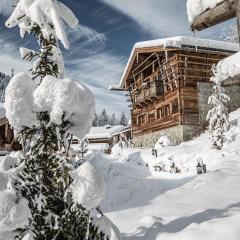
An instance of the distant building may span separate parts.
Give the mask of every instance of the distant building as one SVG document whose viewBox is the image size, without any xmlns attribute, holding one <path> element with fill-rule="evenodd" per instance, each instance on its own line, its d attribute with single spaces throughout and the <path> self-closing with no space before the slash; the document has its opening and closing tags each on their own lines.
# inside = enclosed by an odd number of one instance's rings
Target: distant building
<svg viewBox="0 0 240 240">
<path fill-rule="evenodd" d="M 16 151 L 21 150 L 21 145 L 15 141 L 14 137 L 14 133 L 13 130 L 9 124 L 8 120 L 5 116 L 5 108 L 4 110 L 3 105 L 1 102 L 0 107 L 0 155 L 4 155 L 8 152 L 12 151 Z"/>
<path fill-rule="evenodd" d="M 114 126 L 106 125 L 108 126 L 98 127 L 92 127 L 89 134 L 86 135 L 87 140 L 88 138 L 89 144 L 89 149 L 98 150 L 108 153 L 111 153 L 111 149 L 115 142 L 114 141 L 114 136 L 119 133 L 125 129 L 125 126 L 120 125 Z"/>
<path fill-rule="evenodd" d="M 111 86 L 110 89 L 120 91 L 128 91 L 129 100 L 131 103 L 131 110 L 133 141 L 134 145 L 138 147 L 152 147 L 158 138 L 162 135 L 168 136 L 172 143 L 175 144 L 188 140 L 195 136 L 207 126 L 206 117 L 209 107 L 207 102 L 212 90 L 212 83 L 209 82 L 212 75 L 212 66 L 221 60 L 237 52 L 239 48 L 238 44 L 233 43 L 188 37 L 174 37 L 137 43 L 134 47 L 121 80 L 119 86 Z M 234 110 L 240 106 L 240 100 L 239 95 L 240 87 L 238 83 L 233 82 L 227 86 L 227 94 L 232 98 L 230 110 Z"/>
</svg>

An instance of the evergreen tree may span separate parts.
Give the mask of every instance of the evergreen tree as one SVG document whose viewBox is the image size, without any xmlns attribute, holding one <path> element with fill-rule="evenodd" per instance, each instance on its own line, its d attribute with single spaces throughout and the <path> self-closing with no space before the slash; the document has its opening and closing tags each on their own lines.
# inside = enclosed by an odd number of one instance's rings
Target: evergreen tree
<svg viewBox="0 0 240 240">
<path fill-rule="evenodd" d="M 99 118 L 97 113 L 95 113 L 93 123 L 92 121 L 92 126 L 95 127 L 99 126 Z"/>
<path fill-rule="evenodd" d="M 122 112 L 120 118 L 120 122 L 119 120 L 120 125 L 122 125 L 127 126 L 128 124 L 127 119 L 124 112 Z"/>
<path fill-rule="evenodd" d="M 4 102 L 5 100 L 5 94 L 6 88 L 11 78 L 10 76 L 0 72 L 0 102 Z"/>
<path fill-rule="evenodd" d="M 26 234 L 30 234 L 34 240 L 86 240 L 84 239 L 95 240 L 108 239 L 93 223 L 92 218 L 89 211 L 73 201 L 71 193 L 68 189 L 73 180 L 69 173 L 74 167 L 68 159 L 68 148 L 66 148 L 67 131 L 72 123 L 64 120 L 64 113 L 62 117 L 62 124 L 58 125 L 51 123 L 49 112 L 39 112 L 36 113 L 39 126 L 30 128 L 25 126 L 19 135 L 24 144 L 24 166 L 15 185 L 18 196 L 24 197 L 28 200 L 28 204 L 31 214 L 28 225 L 16 231 L 16 240 L 22 240 Z M 22 13 L 21 5 L 21 0 L 17 5 L 12 15 L 6 23 L 7 26 L 11 27 L 16 25 L 16 23 L 21 24 L 20 31 L 25 33 L 27 32 L 36 36 L 40 47 L 39 53 L 28 49 L 21 49 L 21 54 L 24 59 L 30 60 L 37 58 L 33 65 L 32 72 L 32 76 L 39 84 L 44 77 L 48 75 L 63 78 L 63 64 L 61 52 L 58 45 L 57 36 L 62 29 L 56 29 L 59 25 L 54 25 L 56 18 L 52 19 L 47 15 L 41 7 L 37 9 L 39 15 L 43 14 L 43 17 L 38 19 L 40 21 L 33 21 L 29 12 Z M 66 11 L 67 7 L 63 5 L 59 5 L 57 1 L 48 0 L 49 6 L 45 6 L 49 11 L 49 7 L 56 15 L 61 6 L 63 6 Z M 62 18 L 69 23 L 70 19 L 74 19 L 73 15 L 69 9 Z M 61 32 L 61 41 L 67 45 L 63 32 Z"/>
<path fill-rule="evenodd" d="M 219 150 L 221 149 L 225 140 L 225 134 L 229 129 L 230 125 L 229 124 L 229 119 L 228 110 L 226 105 L 230 100 L 230 99 L 225 93 L 224 89 L 218 81 L 218 75 L 215 69 L 214 71 L 214 77 L 211 79 L 216 83 L 213 88 L 213 92 L 211 96 L 209 97 L 208 104 L 212 105 L 213 107 L 208 113 L 207 117 L 207 121 L 209 121 L 209 132 L 211 136 L 212 144 L 213 148 L 215 148 Z"/>
<path fill-rule="evenodd" d="M 111 117 L 110 124 L 112 126 L 118 125 L 117 124 L 117 122 L 115 114 L 113 113 Z"/>
<path fill-rule="evenodd" d="M 107 113 L 105 109 L 103 109 L 103 110 L 99 117 L 99 126 L 107 126 L 105 125 L 109 124 L 109 118 Z"/>
</svg>

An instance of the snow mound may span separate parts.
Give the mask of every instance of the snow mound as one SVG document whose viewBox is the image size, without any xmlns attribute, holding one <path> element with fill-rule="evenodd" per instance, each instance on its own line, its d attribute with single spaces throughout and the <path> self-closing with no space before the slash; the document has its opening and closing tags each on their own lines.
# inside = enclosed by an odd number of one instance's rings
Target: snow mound
<svg viewBox="0 0 240 240">
<path fill-rule="evenodd" d="M 28 219 L 30 215 L 30 210 L 29 212 L 28 204 L 26 200 L 17 196 L 15 191 L 13 185 L 16 179 L 16 177 L 21 170 L 23 165 L 20 165 L 19 158 L 20 157 L 19 153 L 15 153 L 8 156 L 1 157 L 0 160 L 0 240 L 13 239 L 12 234 L 17 228 L 24 227 L 28 223 Z"/>
<path fill-rule="evenodd" d="M 24 127 L 30 127 L 38 125 L 36 116 L 33 112 L 34 107 L 33 104 L 33 98 L 32 94 L 36 87 L 36 85 L 28 74 L 24 73 L 19 73 L 12 78 L 8 85 L 6 89 L 5 102 L 6 116 L 8 119 L 11 126 L 13 126 L 16 131 L 20 131 Z"/>
<path fill-rule="evenodd" d="M 25 235 L 22 240 L 34 240 L 33 236 L 29 233 Z"/>
<path fill-rule="evenodd" d="M 71 10 L 62 3 L 61 3 L 56 0 L 20 0 L 17 5 L 9 19 L 6 22 L 6 26 L 11 28 L 17 25 L 19 26 L 21 35 L 23 38 L 25 34 L 30 31 L 34 24 L 36 24 L 41 27 L 43 35 L 45 39 L 50 39 L 51 35 L 55 35 L 61 41 L 65 48 L 69 48 L 69 44 L 63 24 L 62 20 L 66 22 L 72 29 L 78 24 L 78 20 L 75 16 Z"/>
<path fill-rule="evenodd" d="M 171 145 L 171 142 L 169 138 L 167 137 L 169 136 L 164 135 L 162 136 L 161 136 L 157 142 L 155 144 L 155 149 L 161 148 L 162 147 L 166 147 Z"/>
<path fill-rule="evenodd" d="M 121 235 L 119 230 L 106 216 L 102 216 L 96 220 L 94 224 L 98 227 L 100 231 L 104 232 L 109 238 L 109 240 L 121 240 Z"/>
<path fill-rule="evenodd" d="M 59 79 L 55 77 L 51 76 L 46 76 L 42 81 L 39 87 L 35 90 L 34 95 L 34 102 L 36 106 L 36 111 L 48 111 L 50 115 L 51 121 L 57 125 L 61 125 L 63 120 L 69 122 L 71 125 L 70 129 L 67 131 L 82 139 L 90 130 L 95 111 L 95 101 L 93 96 L 90 90 L 82 84 L 80 82 L 68 79 Z"/>
<path fill-rule="evenodd" d="M 105 196 L 105 181 L 102 175 L 96 169 L 91 163 L 87 162 L 83 163 L 79 168 L 74 171 L 72 175 L 74 180 L 70 187 L 71 190 L 73 195 L 73 200 L 76 202 L 80 204 L 87 209 L 90 210 L 98 207 L 104 198 Z"/>
</svg>

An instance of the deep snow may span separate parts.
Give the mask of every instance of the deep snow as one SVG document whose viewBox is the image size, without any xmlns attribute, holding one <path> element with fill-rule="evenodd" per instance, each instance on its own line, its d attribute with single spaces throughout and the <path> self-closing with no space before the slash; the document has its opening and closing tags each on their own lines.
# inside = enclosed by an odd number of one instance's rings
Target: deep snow
<svg viewBox="0 0 240 240">
<path fill-rule="evenodd" d="M 122 240 L 224 240 L 238 240 L 240 233 L 240 190 L 239 186 L 240 178 L 240 109 L 230 114 L 231 128 L 228 134 L 228 140 L 221 151 L 211 149 L 211 143 L 207 132 L 197 138 L 179 145 L 158 148 L 158 157 L 153 156 L 150 149 L 122 149 L 117 146 L 114 147 L 112 155 L 106 155 L 100 152 L 89 151 L 87 158 L 102 174 L 106 182 L 106 196 L 101 204 L 101 208 L 108 218 L 99 219 L 99 226 L 105 228 L 106 223 L 113 222 L 121 230 Z M 8 231 L 2 232 L 4 228 L 9 231 L 14 225 L 20 224 L 19 219 L 23 221 L 27 217 L 21 214 L 26 207 L 22 207 L 11 202 L 12 177 L 19 168 L 14 168 L 16 159 L 7 157 L 0 158 L 0 196 L 5 197 L 9 200 L 0 207 L 0 240 L 10 239 Z M 169 166 L 170 158 L 182 172 L 177 174 L 166 172 L 156 172 L 154 166 L 162 162 Z M 207 173 L 202 175 L 196 175 L 196 164 L 200 157 L 207 166 Z M 107 231 L 112 234 L 113 239 L 120 233 L 111 224 Z"/>
<path fill-rule="evenodd" d="M 120 229 L 124 240 L 193 240 L 238 240 L 240 233 L 240 190 L 239 186 L 240 178 L 240 110 L 231 114 L 231 121 L 232 127 L 228 134 L 228 143 L 226 143 L 221 151 L 211 149 L 211 145 L 207 132 L 195 139 L 177 146 L 170 146 L 159 150 L 157 159 L 151 155 L 151 149 L 127 149 L 123 150 L 116 147 L 110 157 L 100 154 L 96 156 L 89 154 L 89 159 L 104 173 L 107 183 L 106 198 L 102 204 L 102 209 L 107 215 Z M 159 161 L 168 161 L 169 155 L 183 172 L 180 174 L 175 174 L 155 172 L 153 166 Z M 208 173 L 201 175 L 196 175 L 196 166 L 198 158 L 202 158 L 207 167 Z"/>
</svg>

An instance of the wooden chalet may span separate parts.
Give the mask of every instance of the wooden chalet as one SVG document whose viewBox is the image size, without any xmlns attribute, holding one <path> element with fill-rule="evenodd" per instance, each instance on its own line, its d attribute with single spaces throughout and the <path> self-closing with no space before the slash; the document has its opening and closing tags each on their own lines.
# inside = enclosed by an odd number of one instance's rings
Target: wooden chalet
<svg viewBox="0 0 240 240">
<path fill-rule="evenodd" d="M 150 41 L 138 43 L 134 46 L 126 68 L 121 80 L 119 86 L 112 86 L 111 90 L 119 90 L 128 91 L 128 93 L 132 116 L 132 123 L 133 143 L 137 146 L 146 146 L 151 147 L 161 134 L 167 134 L 173 143 L 179 143 L 189 139 L 202 130 L 206 116 L 202 117 L 199 109 L 206 107 L 206 102 L 199 101 L 199 98 L 207 100 L 208 96 L 205 96 L 206 90 L 212 89 L 209 82 L 212 75 L 212 66 L 238 50 L 238 45 L 232 43 L 187 37 L 175 37 L 170 38 Z M 200 85 L 206 83 L 207 85 Z"/>
<path fill-rule="evenodd" d="M 106 125 L 107 126 L 96 127 L 92 127 L 90 131 L 86 136 L 89 142 L 89 149 L 94 150 L 99 150 L 103 152 L 110 153 L 113 146 L 116 142 L 115 141 L 115 135 L 121 133 L 125 128 L 125 126 L 119 125 L 114 126 Z"/>
<path fill-rule="evenodd" d="M 14 133 L 12 128 L 10 125 L 8 120 L 5 115 L 5 110 L 2 103 L 0 103 L 0 155 L 4 155 L 11 151 L 16 151 L 21 150 L 21 145 L 15 141 L 14 137 Z"/>
</svg>

